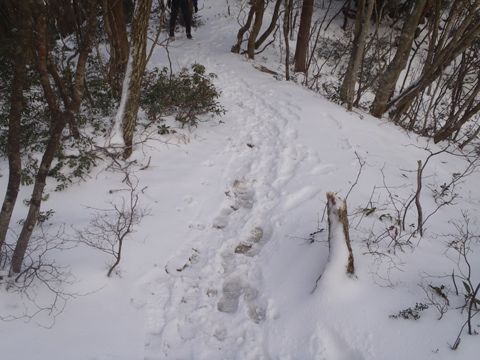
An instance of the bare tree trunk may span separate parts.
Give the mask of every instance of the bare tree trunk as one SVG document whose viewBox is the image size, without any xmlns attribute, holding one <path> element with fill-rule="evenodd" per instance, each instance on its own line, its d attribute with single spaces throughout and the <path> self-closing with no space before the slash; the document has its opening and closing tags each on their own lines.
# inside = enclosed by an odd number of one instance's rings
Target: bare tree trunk
<svg viewBox="0 0 480 360">
<path fill-rule="evenodd" d="M 478 112 L 480 111 L 480 102 L 473 106 L 469 111 L 465 112 L 459 120 L 453 124 L 449 123 L 442 127 L 434 136 L 434 144 L 439 142 L 445 140 L 449 138 L 457 131 L 469 120 Z"/>
<path fill-rule="evenodd" d="M 429 40 L 429 44 L 426 61 L 425 62 L 426 65 L 430 65 L 434 56 L 435 52 L 435 46 L 437 42 L 438 36 L 438 32 L 440 25 L 441 15 L 442 1 L 437 1 L 435 5 L 433 17 L 430 23 L 431 27 L 431 33 L 430 31 L 431 36 Z"/>
<path fill-rule="evenodd" d="M 352 64 L 351 85 L 348 90 L 347 103 L 348 110 L 351 111 L 353 106 L 355 87 L 357 80 L 360 67 L 364 57 L 366 42 L 368 36 L 369 26 L 374 8 L 376 4 L 375 0 L 370 0 L 368 6 L 364 21 L 361 27 L 361 32 L 355 56 L 352 60 Z M 360 98 L 360 94 L 357 100 L 361 99 Z"/>
<path fill-rule="evenodd" d="M 110 59 L 109 80 L 114 96 L 119 101 L 122 93 L 122 86 L 128 60 L 129 52 L 129 47 L 127 29 L 123 5 L 123 1 L 117 0 L 102 0 L 100 1 L 103 11 L 103 15 L 106 32 L 108 36 L 110 44 Z"/>
<path fill-rule="evenodd" d="M 255 19 L 253 27 L 248 40 L 247 52 L 250 59 L 254 59 L 255 53 L 255 44 L 262 25 L 265 7 L 265 0 L 256 0 L 254 5 L 255 9 Z"/>
<path fill-rule="evenodd" d="M 350 8 L 352 0 L 347 0 L 347 1 L 346 5 L 342 8 L 342 10 L 344 13 L 344 21 L 342 27 L 342 28 L 345 32 L 347 27 L 348 21 L 348 16 L 347 16 L 350 10 Z"/>
<path fill-rule="evenodd" d="M 425 6 L 427 0 L 416 0 L 413 9 L 407 17 L 403 26 L 396 53 L 393 60 L 390 63 L 380 79 L 378 88 L 372 105 L 371 114 L 376 117 L 381 117 L 387 110 L 387 103 L 394 92 L 399 77 L 401 72 L 405 67 L 407 63 L 417 27 L 422 16 Z"/>
<path fill-rule="evenodd" d="M 243 43 L 243 38 L 244 34 L 248 31 L 251 25 L 255 11 L 255 6 L 251 5 L 248 16 L 247 21 L 244 26 L 240 28 L 238 33 L 237 36 L 237 43 L 233 46 L 232 47 L 231 52 L 237 54 L 240 52 L 242 41 Z"/>
<path fill-rule="evenodd" d="M 51 126 L 50 136 L 37 173 L 30 203 L 29 211 L 16 245 L 12 259 L 11 272 L 20 273 L 26 251 L 39 214 L 47 176 L 56 153 L 62 132 L 67 124 L 74 122 L 74 113 L 78 111 L 83 96 L 85 72 L 88 55 L 94 37 L 96 26 L 96 0 L 89 0 L 87 12 L 89 17 L 86 34 L 79 45 L 79 54 L 72 97 L 64 111 L 61 112 L 54 93 L 51 87 L 47 68 L 48 58 L 48 44 L 50 40 L 47 33 L 46 10 L 42 0 L 37 0 L 32 9 L 32 16 L 37 22 L 35 29 L 36 37 L 34 45 L 34 54 L 40 79 L 51 114 Z"/>
<path fill-rule="evenodd" d="M 459 148 L 462 149 L 472 141 L 477 138 L 477 137 L 480 133 L 480 126 L 478 126 L 474 133 L 469 136 L 466 140 L 459 145 Z"/>
<path fill-rule="evenodd" d="M 123 155 L 125 159 L 129 158 L 132 154 L 133 138 L 134 131 L 136 126 L 139 107 L 141 85 L 146 65 L 146 55 L 147 37 L 149 18 L 152 4 L 152 0 L 138 0 L 136 5 L 134 17 L 132 24 L 132 34 L 131 38 L 132 46 L 131 54 L 132 58 L 132 71 L 128 86 L 128 96 L 124 116 L 122 122 L 125 147 Z"/>
<path fill-rule="evenodd" d="M 285 66 L 286 80 L 289 81 L 290 79 L 290 57 L 289 36 L 290 26 L 292 10 L 292 0 L 285 0 L 285 8 L 283 25 L 283 29 L 285 44 Z"/>
<path fill-rule="evenodd" d="M 429 86 L 443 73 L 444 69 L 452 63 L 456 58 L 470 47 L 480 35 L 480 20 L 476 14 L 480 5 L 480 0 L 476 0 L 471 7 L 471 11 L 454 33 L 448 44 L 441 48 L 438 47 L 443 45 L 446 40 L 441 39 L 438 46 L 431 64 L 427 64 L 427 67 L 423 71 L 419 79 L 415 81 L 394 99 L 386 104 L 386 111 L 395 105 L 395 120 L 398 121 L 402 115 L 406 112 L 415 98 Z M 444 36 L 450 36 L 451 31 Z"/>
<path fill-rule="evenodd" d="M 300 20 L 300 24 L 298 33 L 297 40 L 296 48 L 294 57 L 295 61 L 295 72 L 307 72 L 306 61 L 310 36 L 311 20 L 312 19 L 314 0 L 303 0 L 302 10 Z"/>
<path fill-rule="evenodd" d="M 276 0 L 276 2 L 270 25 L 267 29 L 258 39 L 255 44 L 255 49 L 258 49 L 274 30 L 276 28 L 279 16 L 279 12 L 281 4 L 282 4 L 282 0 Z"/>
<path fill-rule="evenodd" d="M 364 15 L 365 4 L 366 0 L 359 0 L 358 4 L 356 21 L 355 26 L 355 34 L 353 44 L 353 50 L 349 62 L 342 86 L 340 90 L 340 98 L 342 102 L 346 102 L 348 110 L 352 111 L 354 98 L 354 92 L 356 84 L 361 63 L 363 59 L 366 41 L 368 35 L 369 25 L 375 4 L 374 0 L 370 0 L 365 18 Z"/>
<path fill-rule="evenodd" d="M 17 32 L 15 55 L 15 64 L 10 103 L 10 108 L 7 149 L 9 165 L 9 178 L 6 192 L 2 208 L 0 214 L 0 257 L 1 255 L 1 250 L 5 241 L 13 210 L 15 206 L 20 187 L 21 175 L 21 132 L 20 127 L 21 123 L 24 81 L 29 50 L 29 42 L 31 29 L 29 9 L 27 4 L 27 0 L 22 0 L 18 2 Z"/>
</svg>

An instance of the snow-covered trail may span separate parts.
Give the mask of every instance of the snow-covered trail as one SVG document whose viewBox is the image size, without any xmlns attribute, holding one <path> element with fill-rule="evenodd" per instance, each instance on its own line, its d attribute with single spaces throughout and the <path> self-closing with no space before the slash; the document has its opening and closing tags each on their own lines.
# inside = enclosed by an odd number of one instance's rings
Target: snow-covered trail
<svg viewBox="0 0 480 360">
<path fill-rule="evenodd" d="M 236 121 L 236 136 L 226 139 L 223 149 L 218 150 L 219 155 L 226 155 L 228 159 L 224 165 L 222 180 L 223 187 L 216 190 L 224 193 L 224 200 L 214 214 L 198 214 L 201 219 L 207 217 L 206 222 L 197 223 L 192 240 L 167 264 L 166 272 L 152 281 L 155 285 L 151 291 L 152 295 L 148 302 L 149 322 L 146 351 L 148 358 L 221 359 L 258 359 L 268 357 L 269 347 L 266 322 L 274 320 L 279 314 L 267 291 L 262 266 L 278 245 L 270 240 L 285 236 L 279 231 L 286 219 L 276 214 L 294 213 L 299 204 L 317 197 L 320 190 L 311 184 L 307 176 L 302 179 L 303 184 L 299 184 L 298 175 L 309 174 L 319 160 L 303 146 L 295 144 L 296 131 L 291 122 L 298 121 L 298 117 L 288 104 L 266 103 L 265 98 L 275 99 L 272 89 L 267 87 L 254 87 L 248 82 L 254 79 L 242 79 L 233 71 L 219 72 L 219 86 L 223 91 L 222 102 L 228 104 L 228 114 L 225 121 Z M 284 192 L 291 181 L 295 191 L 291 193 Z M 265 96 L 265 92 L 270 92 L 271 96 Z"/>
<path fill-rule="evenodd" d="M 145 346 L 145 359 L 252 359 L 331 359 L 336 360 L 402 358 L 406 353 L 403 345 L 393 336 L 382 342 L 383 333 L 390 325 L 388 316 L 395 294 L 380 291 L 377 285 L 364 281 L 360 284 L 346 277 L 341 270 L 325 272 L 313 294 L 316 282 L 327 266 L 328 247 L 324 242 L 327 235 L 320 222 L 323 216 L 326 191 L 336 191 L 345 196 L 358 174 L 360 157 L 368 162 L 361 178 L 369 180 L 358 185 L 348 202 L 356 206 L 367 203 L 374 184 L 382 184 L 382 169 L 390 169 L 390 181 L 407 182 L 404 170 L 425 156 L 422 145 L 405 147 L 413 141 L 388 123 L 350 113 L 295 84 L 280 80 L 253 68 L 257 64 L 276 65 L 261 54 L 254 62 L 230 53 L 230 46 L 234 43 L 238 24 L 223 9 L 210 9 L 207 13 L 216 15 L 204 19 L 205 25 L 195 30 L 193 42 L 180 37 L 169 46 L 170 57 L 174 66 L 183 67 L 198 62 L 217 75 L 215 84 L 222 93 L 221 102 L 228 112 L 221 118 L 228 130 L 222 131 L 223 124 L 210 128 L 205 146 L 210 149 L 205 158 L 198 157 L 202 170 L 192 169 L 194 176 L 202 175 L 194 182 L 203 184 L 206 196 L 194 191 L 183 196 L 183 203 L 196 211 L 186 211 L 188 230 L 181 230 L 181 244 L 175 254 L 161 266 L 145 273 L 134 289 L 135 302 L 144 307 L 147 315 Z M 358 257 L 358 267 L 369 268 L 368 259 Z M 202 142 L 187 145 L 190 152 L 199 151 Z M 388 164 L 381 151 L 389 153 Z M 159 66 L 167 61 L 158 56 Z M 308 245 L 313 233 L 316 242 Z M 383 295 L 371 298 L 372 291 Z M 430 349 L 425 347 L 424 355 L 428 357 Z M 205 1 L 206 8 L 215 2 Z"/>
<path fill-rule="evenodd" d="M 236 0 L 201 0 L 199 14 L 205 25 L 194 30 L 194 42 L 179 35 L 169 47 L 169 59 L 164 48 L 157 48 L 149 66 L 188 67 L 196 61 L 218 76 L 214 84 L 222 93 L 220 102 L 228 112 L 223 117 L 199 125 L 193 132 L 180 128 L 156 141 L 147 141 L 135 147 L 130 165 L 139 187 L 142 206 L 151 211 L 125 245 L 118 275 L 106 278 L 107 255 L 84 246 L 57 255 L 60 263 L 69 265 L 79 282 L 65 285 L 72 294 L 86 295 L 72 298 L 61 315 L 54 319 L 45 314 L 31 322 L 0 322 L 2 359 L 101 360 L 179 359 L 184 360 L 336 360 L 473 359 L 478 352 L 478 337 L 463 336 L 461 348 L 455 353 L 447 348 L 464 322 L 464 316 L 452 308 L 439 323 L 435 309 L 426 310 L 419 321 L 392 319 L 388 316 L 425 301 L 424 291 L 419 287 L 420 273 L 451 274 L 451 261 L 444 256 L 445 248 L 438 234 L 451 232 L 451 219 L 458 219 L 464 210 L 479 215 L 478 173 L 457 187 L 460 203 L 440 209 L 430 221 L 430 228 L 413 253 L 398 253 L 398 261 L 409 261 L 401 270 L 388 268 L 384 285 L 374 257 L 365 252 L 365 237 L 370 236 L 370 222 L 359 224 L 365 210 L 376 204 L 386 207 L 381 216 L 395 213 L 374 190 L 389 187 L 395 199 L 407 199 L 415 188 L 417 161 L 441 149 L 384 121 L 359 113 L 351 113 L 292 82 L 276 78 L 253 67 L 260 65 L 281 73 L 279 49 L 272 45 L 253 61 L 230 52 L 238 30 Z M 125 173 L 98 166 L 87 180 L 58 193 L 52 181 L 48 207 L 56 210 L 51 226 L 85 228 L 94 215 L 90 209 L 103 209 L 106 203 L 121 201 L 126 194 Z M 347 277 L 336 258 L 329 257 L 324 210 L 326 192 L 334 192 L 344 198 L 359 174 L 359 158 L 365 161 L 361 176 L 347 200 L 351 219 L 351 235 L 355 261 L 355 277 Z M 438 207 L 431 192 L 465 169 L 465 161 L 447 154 L 431 159 L 426 169 L 422 204 L 427 215 Z M 2 293 L 0 305 L 3 314 L 23 313 L 23 305 L 14 294 Z M 0 165 L 0 180 L 6 185 L 6 162 Z M 52 294 L 43 290 L 38 297 L 48 301 Z M 382 220 L 378 210 L 370 220 Z M 408 215 L 413 221 L 416 214 L 413 207 Z"/>
<path fill-rule="evenodd" d="M 315 112 L 307 108 L 315 95 L 305 90 L 307 97 L 304 104 L 295 104 L 289 101 L 289 90 L 295 85 L 275 80 L 269 75 L 252 70 L 252 64 L 224 49 L 226 28 L 219 15 L 214 23 L 197 30 L 194 43 L 177 39 L 169 51 L 174 59 L 177 48 L 183 56 L 176 61 L 182 66 L 196 60 L 218 75 L 216 84 L 222 92 L 222 102 L 228 112 L 222 120 L 231 124 L 236 136 L 227 136 L 217 150 L 217 159 L 206 159 L 204 166 L 221 167 L 221 187 L 215 190 L 225 198 L 214 214 L 206 209 L 191 220 L 191 230 L 183 246 L 165 267 L 146 274 L 138 285 L 138 292 L 148 294 L 145 301 L 147 312 L 146 359 L 246 359 L 293 358 L 312 359 L 322 352 L 322 342 L 318 337 L 318 325 L 312 321 L 310 314 L 303 312 L 301 303 L 312 290 L 318 276 L 324 269 L 329 247 L 319 246 L 314 250 L 302 245 L 302 238 L 317 230 L 319 214 L 304 213 L 301 208 L 310 202 L 316 202 L 320 213 L 326 190 L 321 184 L 321 177 L 340 170 L 332 164 L 322 161 L 314 150 L 298 141 L 298 122 L 316 120 L 302 117 Z M 341 128 L 337 120 L 329 119 L 321 123 L 324 130 Z M 282 281 L 298 283 L 299 293 L 287 293 Z M 325 136 L 325 146 L 337 146 L 339 140 Z M 354 159 L 353 151 L 344 139 L 340 145 Z M 307 230 L 297 227 L 306 217 L 312 225 Z M 347 354 L 352 353 L 344 343 L 339 349 Z M 236 61 L 235 70 L 226 65 Z M 219 180 L 204 178 L 206 184 Z M 302 338 L 306 332 L 313 335 L 309 338 Z M 294 327 L 302 324 L 302 332 Z"/>
</svg>

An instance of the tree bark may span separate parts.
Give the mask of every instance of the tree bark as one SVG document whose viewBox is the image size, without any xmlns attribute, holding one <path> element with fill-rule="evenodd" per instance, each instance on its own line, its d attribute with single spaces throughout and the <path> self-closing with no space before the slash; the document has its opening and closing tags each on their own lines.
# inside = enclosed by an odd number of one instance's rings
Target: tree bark
<svg viewBox="0 0 480 360">
<path fill-rule="evenodd" d="M 282 4 L 282 0 L 276 0 L 276 2 L 270 25 L 267 29 L 258 39 L 255 44 L 255 49 L 258 49 L 270 35 L 274 30 L 276 28 L 279 16 L 279 12 L 281 4 Z"/>
<path fill-rule="evenodd" d="M 237 43 L 231 48 L 231 52 L 236 54 L 240 53 L 241 45 L 243 41 L 243 37 L 250 27 L 255 13 L 255 6 L 251 5 L 248 16 L 247 21 L 239 30 L 237 36 Z"/>
<path fill-rule="evenodd" d="M 109 80 L 114 96 L 119 101 L 122 93 L 123 80 L 127 65 L 129 53 L 129 47 L 127 29 L 123 5 L 123 1 L 117 0 L 101 0 L 101 4 L 103 9 L 103 15 L 106 31 L 110 44 L 110 57 Z"/>
<path fill-rule="evenodd" d="M 433 16 L 430 22 L 431 28 L 430 32 L 431 36 L 429 40 L 429 44 L 428 48 L 427 57 L 425 61 L 426 67 L 431 64 L 433 58 L 435 53 L 435 46 L 437 42 L 439 29 L 440 25 L 441 15 L 442 1 L 436 1 L 435 7 L 434 9 Z"/>
<path fill-rule="evenodd" d="M 248 40 L 247 52 L 250 59 L 254 59 L 255 53 L 255 44 L 262 25 L 265 7 L 265 0 L 255 0 L 255 19 L 250 36 Z"/>
<path fill-rule="evenodd" d="M 396 53 L 393 59 L 390 63 L 380 79 L 378 88 L 372 105 L 371 114 L 376 117 L 381 117 L 387 110 L 387 102 L 393 94 L 399 77 L 401 72 L 405 67 L 407 63 L 417 27 L 422 16 L 425 6 L 427 0 L 416 0 L 412 11 L 407 16 L 404 23 L 400 37 Z"/>
<path fill-rule="evenodd" d="M 11 269 L 12 273 L 20 273 L 27 248 L 38 218 L 47 176 L 59 145 L 61 135 L 67 123 L 74 122 L 74 114 L 78 111 L 83 96 L 85 72 L 88 56 L 94 36 L 96 27 L 96 0 L 88 1 L 88 23 L 86 32 L 84 37 L 80 37 L 83 41 L 79 45 L 79 53 L 74 86 L 71 99 L 65 110 L 61 112 L 54 93 L 51 87 L 47 66 L 48 60 L 48 42 L 50 41 L 47 31 L 46 10 L 42 0 L 37 0 L 32 8 L 32 14 L 37 23 L 35 29 L 34 55 L 42 86 L 51 114 L 51 127 L 50 136 L 37 173 L 30 203 L 29 211 L 16 245 L 12 259 Z"/>
<path fill-rule="evenodd" d="M 314 1 L 312 0 L 303 0 L 302 10 L 301 15 L 296 47 L 294 58 L 295 64 L 295 72 L 307 72 L 306 64 L 307 54 L 309 42 L 311 23 L 312 18 Z"/>
<path fill-rule="evenodd" d="M 285 8 L 283 25 L 283 29 L 285 44 L 285 68 L 286 80 L 289 81 L 290 79 L 290 57 L 289 36 L 290 26 L 292 10 L 293 5 L 292 0 L 285 0 Z"/>
<path fill-rule="evenodd" d="M 353 275 L 354 273 L 354 258 L 349 233 L 348 213 L 347 208 L 346 201 L 336 197 L 334 193 L 328 192 L 327 197 L 328 230 L 328 238 L 330 253 L 333 248 L 339 249 L 339 247 L 347 246 L 348 258 L 346 259 L 346 273 Z M 341 226 L 345 243 L 344 245 L 338 242 L 338 233 L 337 229 Z M 336 251 L 336 256 L 338 256 L 344 251 Z"/>
<path fill-rule="evenodd" d="M 9 178 L 6 192 L 2 208 L 0 214 L 0 257 L 1 255 L 1 250 L 5 241 L 12 214 L 14 209 L 20 188 L 21 174 L 21 124 L 24 81 L 29 51 L 29 42 L 31 27 L 29 22 L 30 16 L 27 0 L 22 0 L 18 2 L 17 39 L 15 53 L 15 64 L 10 103 L 9 126 L 8 130 L 7 151 L 9 166 Z"/>
<path fill-rule="evenodd" d="M 451 121 L 442 127 L 434 136 L 434 143 L 437 143 L 441 141 L 445 140 L 449 138 L 457 131 L 469 120 L 478 112 L 480 111 L 480 101 L 475 105 L 470 110 L 465 112 L 459 120 L 455 122 Z"/>
<path fill-rule="evenodd" d="M 429 86 L 442 74 L 444 69 L 450 65 L 456 58 L 471 46 L 480 35 L 480 19 L 475 16 L 480 6 L 480 1 L 477 0 L 472 6 L 472 10 L 469 16 L 467 16 L 455 32 L 448 44 L 441 49 L 437 50 L 431 64 L 424 69 L 419 79 L 415 81 L 406 89 L 394 99 L 386 104 L 386 111 L 395 106 L 395 121 L 399 120 L 401 115 L 405 113 L 415 98 Z M 444 40 L 440 40 L 440 44 L 444 44 Z"/>
<path fill-rule="evenodd" d="M 366 0 L 359 0 L 358 4 L 356 21 L 355 26 L 355 31 L 352 54 L 350 58 L 346 73 L 340 91 L 340 98 L 342 102 L 347 103 L 348 110 L 351 111 L 353 107 L 354 96 L 354 92 L 358 76 L 359 69 L 363 59 L 366 41 L 368 34 L 369 25 L 372 15 L 375 3 L 374 0 L 369 1 L 367 12 L 364 17 L 364 12 Z"/>
<path fill-rule="evenodd" d="M 123 155 L 126 160 L 131 156 L 133 149 L 133 137 L 138 115 L 141 85 L 146 65 L 146 57 L 147 37 L 149 18 L 152 4 L 152 0 L 138 0 L 136 5 L 134 17 L 132 24 L 132 33 L 131 40 L 132 72 L 128 84 L 128 94 L 124 116 L 122 121 L 123 131 L 123 138 L 125 143 L 125 147 Z"/>
</svg>

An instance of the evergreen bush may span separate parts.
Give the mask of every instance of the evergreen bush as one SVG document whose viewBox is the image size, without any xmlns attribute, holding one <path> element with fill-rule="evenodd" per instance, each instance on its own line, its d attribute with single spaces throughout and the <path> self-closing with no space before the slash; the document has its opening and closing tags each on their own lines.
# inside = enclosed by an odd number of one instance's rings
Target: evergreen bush
<svg viewBox="0 0 480 360">
<path fill-rule="evenodd" d="M 144 78 L 143 91 L 141 95 L 140 105 L 146 113 L 149 121 L 148 125 L 164 121 L 163 117 L 168 116 L 174 116 L 175 120 L 181 123 L 182 127 L 197 126 L 201 116 L 209 115 L 210 117 L 219 116 L 225 113 L 224 109 L 217 101 L 221 93 L 214 86 L 213 81 L 217 76 L 212 73 L 206 74 L 204 66 L 196 63 L 191 66 L 191 69 L 184 68 L 177 74 L 171 74 L 167 68 L 160 69 L 156 68 L 151 71 L 147 71 Z M 163 132 L 166 127 L 162 127 Z"/>
</svg>

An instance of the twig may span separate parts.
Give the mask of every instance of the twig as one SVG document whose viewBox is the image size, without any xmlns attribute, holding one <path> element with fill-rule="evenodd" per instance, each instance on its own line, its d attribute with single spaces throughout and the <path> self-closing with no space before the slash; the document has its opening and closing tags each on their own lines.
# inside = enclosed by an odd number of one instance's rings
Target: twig
<svg viewBox="0 0 480 360">
<path fill-rule="evenodd" d="M 469 335 L 472 335 L 471 320 L 473 316 L 472 315 L 472 310 L 473 304 L 477 301 L 476 298 L 477 295 L 480 288 L 480 283 L 479 283 L 476 288 L 473 294 L 472 295 L 470 302 L 468 314 L 468 321 L 467 319 L 468 327 L 468 331 Z"/>
<path fill-rule="evenodd" d="M 151 157 L 150 155 L 147 165 L 139 169 L 142 170 L 146 170 L 149 166 L 151 161 Z"/>
<path fill-rule="evenodd" d="M 363 167 L 366 163 L 358 154 L 355 150 L 355 154 L 360 165 L 360 168 L 357 174 L 357 176 L 355 182 L 353 183 L 346 196 L 345 195 L 345 200 L 347 200 L 349 195 L 355 186 L 357 185 L 362 172 Z"/>
<path fill-rule="evenodd" d="M 418 214 L 417 230 L 419 231 L 420 237 L 423 237 L 423 216 L 422 209 L 420 201 L 420 196 L 422 185 L 422 164 L 421 160 L 418 161 L 417 182 L 417 190 L 415 196 L 415 202 Z"/>
</svg>

